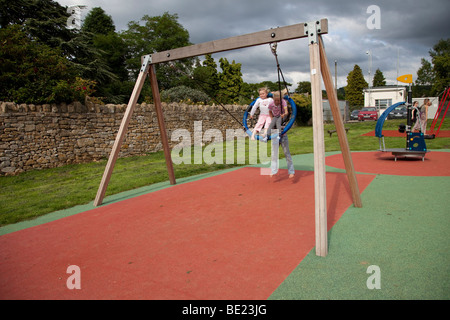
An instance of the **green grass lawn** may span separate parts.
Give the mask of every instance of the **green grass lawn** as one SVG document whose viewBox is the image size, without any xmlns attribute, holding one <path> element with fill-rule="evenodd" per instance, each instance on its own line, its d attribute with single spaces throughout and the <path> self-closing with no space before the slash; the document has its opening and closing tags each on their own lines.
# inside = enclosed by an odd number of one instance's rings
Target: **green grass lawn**
<svg viewBox="0 0 450 320">
<path fill-rule="evenodd" d="M 15 176 L 0 177 L 0 226 L 34 218 L 52 212 L 88 203 L 94 199 L 106 165 L 106 161 L 72 165 L 57 168 L 31 171 Z M 169 180 L 163 152 L 158 152 L 142 156 L 138 156 L 118 159 L 105 195 L 110 195 L 152 184 Z M 378 137 L 366 137 L 361 135 L 375 129 L 375 122 L 346 123 L 345 125 L 349 130 L 347 135 L 351 151 L 362 151 L 375 150 L 379 148 Z M 294 127 L 289 132 L 290 149 L 293 155 L 313 152 L 313 135 L 312 127 Z M 238 164 L 204 164 L 186 164 L 174 165 L 176 179 L 238 166 Z M 326 124 L 324 128 L 326 151 L 339 151 L 340 147 L 336 133 L 330 138 L 326 130 L 334 129 L 334 124 Z M 438 138 L 433 140 L 426 140 L 428 149 L 450 149 L 450 138 Z M 395 138 L 385 137 L 386 148 L 405 148 L 405 138 Z M 396 130 L 401 122 L 405 124 L 405 120 L 387 120 L 382 130 Z M 450 122 L 447 118 L 440 130 L 449 130 Z M 248 151 L 249 139 L 246 139 L 246 164 L 249 164 Z M 281 151 L 280 157 L 284 157 Z"/>
</svg>

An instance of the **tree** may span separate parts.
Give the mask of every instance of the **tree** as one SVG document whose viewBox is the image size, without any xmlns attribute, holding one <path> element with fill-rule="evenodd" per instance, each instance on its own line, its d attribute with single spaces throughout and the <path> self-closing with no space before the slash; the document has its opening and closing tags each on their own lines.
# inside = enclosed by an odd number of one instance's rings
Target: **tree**
<svg viewBox="0 0 450 320">
<path fill-rule="evenodd" d="M 258 97 L 258 89 L 263 86 L 258 83 L 249 83 L 243 82 L 241 88 L 240 94 L 240 99 L 239 103 L 245 105 L 245 104 L 249 104 L 255 99 Z"/>
<path fill-rule="evenodd" d="M 51 47 L 29 38 L 20 25 L 11 25 L 6 28 L 0 28 L 0 41 L 1 45 L 0 54 L 0 84 L 0 100 L 5 101 L 13 101 L 17 103 L 42 103 L 71 102 L 75 100 L 84 101 L 84 97 L 93 92 L 93 82 L 77 77 L 77 71 L 61 54 L 60 49 Z"/>
<path fill-rule="evenodd" d="M 441 39 L 429 52 L 431 58 L 431 62 L 423 58 L 421 60 L 421 66 L 417 72 L 417 78 L 415 82 L 416 86 L 430 86 L 431 89 L 422 90 L 422 96 L 436 95 L 442 92 L 446 86 L 450 85 L 450 39 L 445 40 Z"/>
<path fill-rule="evenodd" d="M 386 85 L 386 83 L 385 78 L 383 74 L 380 70 L 381 69 L 377 69 L 375 72 L 373 79 L 373 87 L 381 87 Z"/>
<path fill-rule="evenodd" d="M 413 98 L 420 97 L 425 97 L 433 95 L 432 86 L 435 77 L 432 64 L 427 60 L 423 58 L 421 60 L 421 66 L 417 72 L 417 78 L 415 84 L 412 88 Z"/>
<path fill-rule="evenodd" d="M 132 21 L 128 23 L 128 29 L 120 34 L 128 49 L 129 56 L 126 62 L 128 71 L 134 75 L 138 74 L 141 64 L 141 57 L 145 55 L 190 45 L 188 31 L 179 23 L 177 14 L 172 15 L 167 12 L 161 16 L 151 17 L 146 15 L 139 21 Z M 162 90 L 172 87 L 180 85 L 180 72 L 190 74 L 193 64 L 193 59 L 184 59 L 169 63 L 161 63 L 156 66 L 156 72 L 159 85 Z"/>
<path fill-rule="evenodd" d="M 441 39 L 433 48 L 429 53 L 432 59 L 433 67 L 434 78 L 434 82 L 432 88 L 434 94 L 438 94 L 443 91 L 446 87 L 450 85 L 450 38 L 445 40 Z"/>
<path fill-rule="evenodd" d="M 126 68 L 126 61 L 127 49 L 125 43 L 122 39 L 115 31 L 115 27 L 112 18 L 104 12 L 102 8 L 97 7 L 92 9 L 85 18 L 82 28 L 82 33 L 89 39 L 89 43 L 92 51 L 92 55 L 86 57 L 88 63 L 95 61 L 102 70 L 109 72 L 106 75 L 101 72 L 99 74 L 95 73 L 91 75 L 98 83 L 98 89 L 95 96 L 104 98 L 107 102 L 114 103 L 125 103 L 129 95 L 122 94 L 121 83 L 128 81 L 128 72 Z"/>
<path fill-rule="evenodd" d="M 307 93 L 307 94 L 311 95 L 311 82 L 309 81 L 301 81 L 297 83 L 299 84 L 298 85 L 294 92 L 296 93 L 303 94 Z"/>
<path fill-rule="evenodd" d="M 431 86 L 434 81 L 434 74 L 432 64 L 427 60 L 423 58 L 421 60 L 421 66 L 417 72 L 417 78 L 415 82 L 416 85 L 423 86 Z"/>
<path fill-rule="evenodd" d="M 267 87 L 270 91 L 271 92 L 279 91 L 280 89 L 280 84 L 281 86 L 281 90 L 285 89 L 285 85 L 281 80 L 281 83 L 270 81 L 264 81 L 260 83 L 258 87 Z M 286 87 L 287 85 L 288 87 L 292 84 L 288 83 L 286 83 Z M 259 93 L 255 92 L 256 95 L 259 95 L 257 94 Z"/>
<path fill-rule="evenodd" d="M 106 35 L 100 34 L 95 36 L 92 41 L 93 45 L 99 52 L 101 58 L 106 64 L 110 70 L 120 81 L 124 81 L 128 80 L 128 72 L 126 68 L 126 61 L 127 49 L 124 42 L 117 34 L 113 32 Z"/>
<path fill-rule="evenodd" d="M 205 59 L 202 64 L 197 66 L 193 71 L 193 75 L 194 83 L 192 84 L 194 88 L 199 88 L 207 94 L 210 98 L 215 98 L 218 92 L 219 86 L 219 75 L 217 69 L 217 65 L 213 58 L 210 54 L 205 55 Z"/>
<path fill-rule="evenodd" d="M 37 40 L 53 48 L 59 47 L 62 43 L 70 41 L 73 36 L 72 31 L 67 29 L 66 25 L 69 15 L 64 7 L 56 2 L 49 0 L 17 0 L 13 1 L 5 0 L 0 0 L 0 26 L 3 28 L 8 26 L 17 24 L 22 26 L 25 33 L 33 40 Z"/>
<path fill-rule="evenodd" d="M 111 17 L 111 16 L 107 15 L 103 9 L 99 7 L 95 7 L 88 13 L 83 22 L 82 31 L 92 33 L 96 35 L 102 34 L 103 35 L 107 35 L 115 32 L 115 26 Z"/>
<path fill-rule="evenodd" d="M 238 103 L 240 96 L 240 91 L 243 84 L 241 69 L 241 64 L 234 61 L 230 64 L 226 58 L 220 58 L 219 61 L 222 71 L 219 75 L 219 91 L 218 93 L 219 97 L 219 101 L 223 103 Z"/>
<path fill-rule="evenodd" d="M 15 0 L 17 1 L 0 0 L 0 27 L 5 28 L 10 25 L 14 24 L 18 24 L 22 25 L 25 23 L 26 19 L 30 17 L 31 15 L 27 5 L 26 0 Z"/>
<path fill-rule="evenodd" d="M 337 89 L 337 94 L 338 100 L 346 100 L 345 92 L 345 88 L 343 87 Z"/>
<path fill-rule="evenodd" d="M 250 84 L 243 82 L 241 87 L 239 103 L 242 104 L 249 104 L 253 100 L 259 96 L 258 89 L 264 87 L 268 88 L 271 93 L 275 92 L 280 90 L 280 84 L 281 86 L 281 90 L 283 90 L 287 87 L 291 86 L 291 83 L 287 83 L 281 82 L 281 83 L 270 81 L 264 81 L 260 83 L 252 83 Z"/>
<path fill-rule="evenodd" d="M 355 65 L 353 70 L 348 74 L 347 79 L 347 86 L 345 87 L 345 91 L 346 99 L 348 100 L 351 107 L 359 107 L 364 105 L 364 98 L 363 89 L 368 87 L 368 84 L 365 80 L 361 68 L 357 65 Z"/>
<path fill-rule="evenodd" d="M 306 96 L 306 95 L 299 93 L 294 93 L 291 97 L 295 103 L 297 107 L 297 116 L 296 120 L 297 124 L 302 125 L 308 125 L 312 117 L 312 104 L 311 95 Z"/>
<path fill-rule="evenodd" d="M 114 81 L 118 78 L 111 70 L 106 60 L 102 56 L 102 52 L 92 44 L 93 42 L 92 35 L 83 31 L 75 33 L 76 35 L 69 44 L 73 49 L 71 49 L 74 53 L 66 58 L 73 66 L 73 68 L 77 69 L 79 74 L 82 78 L 94 80 L 101 85 Z"/>
<path fill-rule="evenodd" d="M 189 104 L 207 104 L 210 99 L 207 94 L 200 90 L 199 90 L 181 85 L 182 86 L 175 87 L 165 90 L 161 92 L 161 100 L 168 102 L 183 102 Z"/>
<path fill-rule="evenodd" d="M 56 49 L 60 56 L 65 58 L 71 69 L 76 71 L 73 80 L 77 77 L 84 79 L 89 79 L 102 85 L 113 81 L 118 78 L 111 70 L 98 48 L 93 45 L 93 40 L 92 33 L 74 29 L 70 31 L 66 26 L 70 14 L 67 13 L 67 9 L 54 1 L 48 0 L 32 0 L 26 1 L 22 0 L 14 1 L 0 0 L 0 22 L 2 27 L 6 27 L 14 25 L 19 25 L 21 29 L 32 42 L 39 46 L 43 44 L 51 48 Z"/>
</svg>

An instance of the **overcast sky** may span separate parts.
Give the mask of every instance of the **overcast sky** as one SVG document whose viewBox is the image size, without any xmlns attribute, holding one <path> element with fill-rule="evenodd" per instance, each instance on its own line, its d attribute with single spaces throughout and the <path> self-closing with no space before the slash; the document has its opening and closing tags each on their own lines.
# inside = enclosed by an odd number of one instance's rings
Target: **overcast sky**
<svg viewBox="0 0 450 320">
<path fill-rule="evenodd" d="M 441 39 L 450 37 L 450 0 L 295 0 L 274 1 L 262 0 L 90 0 L 55 0 L 63 6 L 76 5 L 87 5 L 84 15 L 95 7 L 101 7 L 113 20 L 117 31 L 126 30 L 129 21 L 139 21 L 144 15 L 159 16 L 166 12 L 179 15 L 178 21 L 189 33 L 191 43 L 196 44 L 284 26 L 327 18 L 329 25 L 329 33 L 323 37 L 334 81 L 335 71 L 335 61 L 337 61 L 337 71 L 338 87 L 346 86 L 346 77 L 356 64 L 360 65 L 367 82 L 369 78 L 369 61 L 371 57 L 371 76 L 378 67 L 383 73 L 388 84 L 395 85 L 397 76 L 411 73 L 415 81 L 422 58 L 430 59 L 429 50 Z M 229 62 L 235 61 L 242 64 L 243 81 L 250 83 L 258 83 L 266 80 L 277 81 L 276 63 L 268 44 L 212 55 L 218 64 L 218 58 L 225 56 Z M 305 38 L 278 43 L 278 58 L 286 81 L 292 83 L 295 90 L 298 81 L 310 81 L 308 44 Z M 376 5 L 380 10 L 380 19 L 376 21 L 376 12 L 367 10 L 372 5 Z"/>
</svg>

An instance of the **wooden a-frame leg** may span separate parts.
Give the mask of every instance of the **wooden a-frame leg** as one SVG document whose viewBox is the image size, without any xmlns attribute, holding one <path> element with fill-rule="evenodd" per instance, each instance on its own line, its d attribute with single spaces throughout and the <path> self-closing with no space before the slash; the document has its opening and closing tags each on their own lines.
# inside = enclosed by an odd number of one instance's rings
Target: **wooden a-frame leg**
<svg viewBox="0 0 450 320">
<path fill-rule="evenodd" d="M 352 195 L 354 206 L 360 208 L 362 205 L 360 193 L 349 146 L 346 133 L 338 103 L 338 100 L 334 88 L 328 62 L 323 44 L 322 37 L 318 36 L 321 70 L 322 76 L 326 90 L 335 125 L 345 166 L 346 171 Z"/>
<path fill-rule="evenodd" d="M 138 78 L 136 82 L 126 110 L 120 126 L 109 158 L 94 202 L 94 206 L 98 206 L 102 204 L 111 175 L 114 168 L 115 163 L 118 157 L 119 152 L 128 128 L 129 123 L 147 75 L 148 71 L 148 67 L 146 67 L 146 62 L 140 72 Z"/>
<path fill-rule="evenodd" d="M 166 165 L 168 172 L 169 180 L 172 185 L 176 184 L 175 176 L 174 171 L 168 139 L 163 115 L 161 103 L 160 94 L 157 81 L 155 69 L 154 65 L 151 65 L 149 69 L 149 75 L 153 96 L 154 103 L 157 116 L 158 123 L 160 131 L 161 140 L 165 156 Z"/>
<path fill-rule="evenodd" d="M 318 42 L 309 44 L 311 78 L 312 100 L 313 132 L 314 156 L 314 177 L 315 199 L 315 228 L 316 250 L 316 255 L 324 257 L 328 254 L 327 227 L 327 212 L 326 189 L 325 153 L 323 118 L 323 109 L 320 71 L 321 67 L 320 64 L 319 49 Z"/>
</svg>

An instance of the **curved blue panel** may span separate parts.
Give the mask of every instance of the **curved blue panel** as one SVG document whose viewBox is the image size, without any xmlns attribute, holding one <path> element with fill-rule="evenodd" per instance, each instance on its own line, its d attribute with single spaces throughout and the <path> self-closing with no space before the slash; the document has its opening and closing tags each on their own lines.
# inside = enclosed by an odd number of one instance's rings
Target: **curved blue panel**
<svg viewBox="0 0 450 320">
<path fill-rule="evenodd" d="M 297 108 L 295 102 L 288 96 L 284 96 L 284 98 L 288 101 L 291 106 L 292 111 L 291 115 L 290 120 L 286 125 L 284 129 L 282 130 L 281 135 L 285 134 L 292 126 L 294 124 L 297 114 Z M 249 105 L 249 106 L 245 112 L 243 118 L 243 124 L 246 130 L 246 133 L 250 136 L 252 135 L 252 131 L 248 128 L 247 124 L 247 120 L 249 112 L 253 106 L 257 99 L 254 99 Z M 274 134 L 267 138 L 269 140 L 278 136 Z M 255 139 L 259 140 L 259 135 L 255 135 Z M 271 95 L 270 92 L 268 96 Z"/>
<path fill-rule="evenodd" d="M 397 107 L 401 105 L 403 105 L 407 102 L 399 102 L 387 108 L 379 118 L 376 124 L 375 131 L 375 136 L 380 138 L 383 137 L 382 133 L 382 129 L 385 121 L 388 116 L 389 113 Z"/>
</svg>

